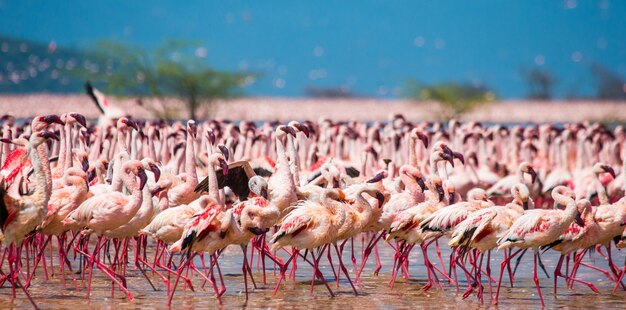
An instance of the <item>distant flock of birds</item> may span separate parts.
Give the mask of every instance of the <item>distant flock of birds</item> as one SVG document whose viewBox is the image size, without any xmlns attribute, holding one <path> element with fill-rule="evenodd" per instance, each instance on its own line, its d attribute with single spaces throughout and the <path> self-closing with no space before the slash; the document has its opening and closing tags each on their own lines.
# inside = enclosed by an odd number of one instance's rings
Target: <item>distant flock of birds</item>
<svg viewBox="0 0 626 310">
<path fill-rule="evenodd" d="M 20 125 L 9 115 L 2 117 L 0 156 L 0 240 L 0 286 L 10 285 L 14 298 L 19 288 L 37 308 L 27 289 L 34 280 L 59 276 L 64 286 L 86 283 L 89 298 L 93 273 L 99 272 L 111 281 L 111 294 L 118 288 L 132 301 L 133 297 L 125 279 L 128 266 L 139 271 L 156 291 L 155 279 L 166 287 L 169 305 L 179 285 L 194 290 L 194 278 L 211 285 L 218 299 L 227 290 L 219 267 L 220 255 L 228 245 L 240 245 L 243 251 L 242 272 L 248 299 L 248 278 L 256 285 L 251 267 L 255 257 L 266 284 L 266 264 L 273 265 L 277 292 L 286 278 L 295 278 L 298 261 L 313 266 L 311 292 L 316 279 L 323 283 L 331 296 L 335 294 L 319 267 L 322 259 L 329 262 L 337 285 L 343 276 L 355 294 L 369 257 L 375 257 L 375 275 L 382 269 L 378 247 L 386 243 L 395 250 L 390 286 L 399 274 L 409 280 L 409 255 L 421 255 L 428 279 L 423 289 L 468 283 L 462 297 L 476 296 L 482 303 L 487 286 L 490 302 L 497 303 L 504 275 L 513 287 L 517 264 L 528 248 L 534 252 L 534 280 L 543 306 L 537 271 L 538 264 L 546 272 L 539 255 L 549 249 L 562 254 L 553 274 L 555 295 L 560 277 L 570 286 L 580 283 L 599 293 L 593 284 L 576 277 L 580 267 L 588 268 L 622 288 L 626 268 L 615 264 L 610 249 L 625 247 L 626 201 L 626 134 L 622 126 L 611 130 L 600 124 L 577 123 L 556 127 L 548 124 L 510 127 L 469 122 L 430 123 L 408 121 L 398 114 L 385 123 L 339 122 L 326 119 L 290 123 L 216 120 L 179 122 L 145 121 L 123 117 L 93 124 L 76 112 L 59 115 L 38 116 Z M 608 261 L 607 271 L 582 259 L 593 249 Z M 496 250 L 503 255 L 498 275 L 491 273 L 490 261 Z M 441 242 L 447 242 L 452 251 L 446 265 L 439 249 Z M 353 243 L 362 242 L 356 253 Z"/>
</svg>

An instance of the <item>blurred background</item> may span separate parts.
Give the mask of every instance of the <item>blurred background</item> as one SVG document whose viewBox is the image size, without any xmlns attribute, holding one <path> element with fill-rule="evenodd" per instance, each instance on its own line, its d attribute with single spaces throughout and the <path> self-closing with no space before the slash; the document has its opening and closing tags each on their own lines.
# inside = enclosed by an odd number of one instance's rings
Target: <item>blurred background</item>
<svg viewBox="0 0 626 310">
<path fill-rule="evenodd" d="M 61 1 L 0 0 L 0 103 L 6 109 L 21 103 L 29 107 L 40 102 L 44 92 L 52 106 L 72 104 L 84 90 L 85 81 L 90 81 L 105 93 L 117 96 L 120 105 L 132 110 L 138 105 L 161 118 L 222 116 L 270 118 L 279 112 L 304 113 L 293 106 L 314 105 L 306 116 L 346 109 L 337 116 L 361 118 L 358 111 L 342 104 L 373 106 L 367 113 L 382 113 L 383 119 L 389 111 L 413 109 L 416 117 L 439 118 L 464 117 L 493 120 L 529 121 L 543 110 L 533 110 L 535 106 L 549 109 L 555 103 L 561 104 L 554 111 L 563 113 L 563 104 L 575 105 L 578 118 L 624 119 L 621 104 L 626 98 L 626 2 L 605 0 L 525 1 L 196 1 L 102 1 L 69 0 Z M 259 108 L 255 115 L 234 113 L 247 105 Z M 511 111 L 524 114 L 520 119 L 511 118 Z M 337 99 L 340 105 L 323 105 Z M 408 102 L 428 102 L 420 106 Z"/>
</svg>

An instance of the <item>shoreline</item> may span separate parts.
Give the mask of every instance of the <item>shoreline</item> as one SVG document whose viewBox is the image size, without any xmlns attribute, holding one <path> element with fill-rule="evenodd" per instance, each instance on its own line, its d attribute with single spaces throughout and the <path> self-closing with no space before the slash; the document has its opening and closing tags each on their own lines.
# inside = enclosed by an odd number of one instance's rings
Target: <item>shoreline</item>
<svg viewBox="0 0 626 310">
<path fill-rule="evenodd" d="M 314 98 L 245 97 L 226 101 L 217 101 L 214 106 L 214 118 L 257 120 L 277 120 L 281 121 L 292 120 L 317 119 L 325 117 L 335 120 L 385 121 L 393 114 L 402 114 L 410 121 L 429 121 L 438 120 L 438 104 L 431 102 L 415 102 L 403 99 L 347 98 L 334 99 Z M 581 101 L 550 101 L 509 100 L 492 102 L 464 115 L 460 119 L 466 121 L 475 121 L 499 123 L 536 123 L 553 122 L 557 123 L 586 121 L 619 122 L 626 121 L 626 102 L 579 100 Z M 0 95 L 0 109 L 3 114 L 11 114 L 17 118 L 25 118 L 43 114 L 59 114 L 71 111 L 78 112 L 89 118 L 98 118 L 99 112 L 89 97 L 81 94 L 22 94 L 18 95 Z M 182 101 L 172 98 L 159 101 L 153 98 L 142 98 L 140 105 L 137 97 L 126 97 L 120 98 L 109 96 L 111 104 L 119 107 L 132 116 L 143 118 L 156 118 L 154 111 L 160 111 L 164 107 L 171 111 L 175 111 L 174 118 L 187 119 L 188 113 Z M 209 109 L 201 108 L 197 114 L 199 118 L 206 118 Z"/>
</svg>

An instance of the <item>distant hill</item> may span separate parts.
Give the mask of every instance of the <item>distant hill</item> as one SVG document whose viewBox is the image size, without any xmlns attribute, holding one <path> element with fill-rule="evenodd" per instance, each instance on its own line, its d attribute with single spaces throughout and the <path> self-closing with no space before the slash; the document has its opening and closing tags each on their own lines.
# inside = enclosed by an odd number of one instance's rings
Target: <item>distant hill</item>
<svg viewBox="0 0 626 310">
<path fill-rule="evenodd" d="M 85 52 L 75 49 L 57 46 L 54 42 L 46 43 L 36 42 L 4 36 L 0 36 L 0 93 L 31 93 L 35 92 L 62 93 L 78 93 L 83 92 L 85 79 L 78 73 L 99 70 L 104 70 L 105 66 L 92 59 L 96 58 Z"/>
</svg>

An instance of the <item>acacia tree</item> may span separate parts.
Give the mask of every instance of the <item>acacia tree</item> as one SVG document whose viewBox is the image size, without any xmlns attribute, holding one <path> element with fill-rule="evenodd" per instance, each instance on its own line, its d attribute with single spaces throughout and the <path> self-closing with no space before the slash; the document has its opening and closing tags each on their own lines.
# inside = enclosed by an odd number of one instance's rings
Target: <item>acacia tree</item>
<svg viewBox="0 0 626 310">
<path fill-rule="evenodd" d="M 403 88 L 403 92 L 405 96 L 411 99 L 419 101 L 434 101 L 440 103 L 439 117 L 446 120 L 459 117 L 495 99 L 494 93 L 484 86 L 475 86 L 465 83 L 445 83 L 430 85 L 424 85 L 412 80 L 408 80 Z"/>
<path fill-rule="evenodd" d="M 103 84 L 106 91 L 116 95 L 148 96 L 157 98 L 172 97 L 178 98 L 186 104 L 191 119 L 196 119 L 198 110 L 201 106 L 208 105 L 210 113 L 212 105 L 216 100 L 232 98 L 243 94 L 241 87 L 246 78 L 250 77 L 250 74 L 217 70 L 211 67 L 202 58 L 195 56 L 194 51 L 197 45 L 192 42 L 170 40 L 165 42 L 157 49 L 150 51 L 137 46 L 132 46 L 110 41 L 101 41 L 96 46 L 96 51 L 101 59 L 100 63 L 106 63 L 106 68 L 97 74 L 90 74 L 89 78 Z M 162 117 L 169 118 L 168 112 L 162 107 L 166 112 Z"/>
<path fill-rule="evenodd" d="M 553 94 L 553 90 L 556 83 L 556 79 L 548 70 L 535 67 L 530 69 L 521 69 L 521 73 L 525 80 L 528 86 L 528 91 L 527 98 L 535 100 L 550 100 Z"/>
</svg>

